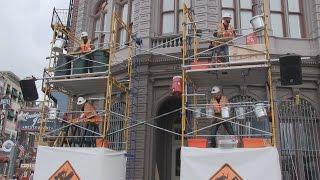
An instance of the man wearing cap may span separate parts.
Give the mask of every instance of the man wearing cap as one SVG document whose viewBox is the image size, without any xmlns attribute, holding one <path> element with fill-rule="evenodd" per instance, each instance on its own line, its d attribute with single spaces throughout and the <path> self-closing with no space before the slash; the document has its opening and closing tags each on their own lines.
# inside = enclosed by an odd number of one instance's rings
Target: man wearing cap
<svg viewBox="0 0 320 180">
<path fill-rule="evenodd" d="M 85 139 L 85 136 L 98 136 L 99 130 L 99 125 L 101 122 L 102 121 L 101 118 L 96 111 L 95 107 L 84 98 L 83 97 L 79 97 L 77 101 L 77 106 L 78 104 L 81 108 L 81 111 L 83 111 L 79 118 L 80 120 L 86 122 L 86 129 L 96 132 L 96 133 L 94 133 L 87 130 L 84 131 L 84 136 L 80 142 L 80 148 L 83 144 Z M 88 144 L 88 146 L 94 146 L 94 143 L 96 139 L 90 138 L 90 140 Z"/>
<path fill-rule="evenodd" d="M 222 107 L 226 107 L 228 104 L 228 100 L 226 96 L 224 95 L 223 95 L 221 87 L 217 86 L 214 86 L 211 91 L 212 97 L 210 103 L 211 104 L 213 104 L 214 108 L 215 116 L 217 117 L 221 117 L 221 109 Z M 216 135 L 220 125 L 223 125 L 229 135 L 234 135 L 234 132 L 230 122 L 223 122 L 212 127 L 212 135 Z M 212 147 L 216 147 L 216 138 L 213 136 L 211 140 L 211 145 Z"/>
<path fill-rule="evenodd" d="M 218 26 L 218 30 L 217 35 L 219 39 L 216 41 L 220 42 L 216 44 L 218 45 L 221 45 L 218 49 L 217 47 L 217 52 L 216 52 L 218 56 L 227 56 L 229 52 L 228 51 L 228 45 L 226 44 L 222 45 L 221 44 L 225 42 L 229 41 L 233 38 L 234 38 L 236 34 L 234 29 L 230 23 L 232 18 L 230 13 L 224 13 L 222 17 L 222 21 L 221 22 Z M 226 57 L 222 58 L 216 58 L 218 59 L 218 63 L 223 62 L 228 62 L 228 58 Z"/>
</svg>

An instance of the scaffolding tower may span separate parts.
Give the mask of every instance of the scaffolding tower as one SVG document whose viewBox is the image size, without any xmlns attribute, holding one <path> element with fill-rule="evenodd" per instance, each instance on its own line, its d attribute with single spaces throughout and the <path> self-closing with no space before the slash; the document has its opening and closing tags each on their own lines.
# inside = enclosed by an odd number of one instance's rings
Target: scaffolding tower
<svg viewBox="0 0 320 180">
<path fill-rule="evenodd" d="M 128 132 L 127 127 L 129 123 L 129 116 L 131 116 L 130 102 L 136 101 L 134 96 L 130 96 L 130 92 L 132 84 L 133 62 L 134 45 L 132 45 L 132 36 L 131 27 L 123 22 L 115 12 L 112 16 L 112 23 L 110 37 L 110 41 L 85 54 L 75 52 L 67 51 L 65 49 L 58 52 L 54 49 L 58 41 L 63 41 L 69 44 L 81 45 L 81 41 L 73 34 L 70 31 L 68 24 L 63 23 L 56 10 L 54 10 L 52 27 L 53 31 L 52 44 L 48 58 L 48 67 L 44 69 L 43 78 L 42 89 L 45 95 L 43 100 L 40 130 L 37 142 L 41 145 L 70 147 L 71 146 L 81 147 L 86 139 L 98 138 L 109 139 L 109 147 L 115 150 L 127 150 L 128 146 Z M 79 121 L 78 115 L 81 111 L 75 105 L 74 101 L 76 97 L 89 95 L 104 95 L 104 98 L 96 97 L 87 98 L 97 102 L 103 109 L 97 109 L 98 116 L 103 117 L 102 123 L 101 133 L 91 130 L 84 126 L 84 120 Z M 123 78 L 113 74 L 116 58 L 116 51 L 119 47 L 116 41 L 117 35 L 117 28 L 120 26 L 124 27 L 128 35 L 129 39 L 127 44 L 129 51 L 128 59 L 122 60 L 127 62 L 126 69 L 126 74 Z M 52 130 L 48 130 L 47 123 L 51 116 L 47 110 L 50 105 L 50 98 L 54 92 L 61 92 L 68 96 L 68 107 L 66 112 L 59 112 L 56 118 L 56 122 L 60 125 Z M 117 124 L 127 129 L 125 130 L 113 133 L 109 132 L 111 124 L 109 123 L 116 117 L 122 120 Z M 113 111 L 114 100 L 120 95 L 124 102 L 123 110 L 120 114 Z M 116 140 L 111 143 L 110 134 L 121 133 Z M 88 62 L 91 62 L 92 66 L 84 65 Z M 135 63 L 134 70 L 138 67 Z"/>
<path fill-rule="evenodd" d="M 189 138 L 208 137 L 216 137 L 225 135 L 208 135 L 204 131 L 226 122 L 230 122 L 235 126 L 240 127 L 259 132 L 259 134 L 235 134 L 235 136 L 261 136 L 271 137 L 272 146 L 276 146 L 275 131 L 275 125 L 274 102 L 272 82 L 271 65 L 269 50 L 269 43 L 267 25 L 268 23 L 266 14 L 263 12 L 264 27 L 259 29 L 253 29 L 253 33 L 241 35 L 231 39 L 220 37 L 211 38 L 201 37 L 203 32 L 197 28 L 197 21 L 194 20 L 191 10 L 184 3 L 183 8 L 183 23 L 182 46 L 182 95 L 181 99 L 182 103 L 181 114 L 181 146 L 186 146 L 185 140 Z M 242 107 L 249 107 L 240 114 L 236 114 L 232 117 L 226 118 L 217 117 L 213 114 L 209 115 L 202 111 L 215 106 L 208 101 L 207 93 L 197 93 L 199 89 L 209 86 L 218 85 L 228 85 L 231 76 L 239 82 L 243 79 L 253 84 L 261 84 L 261 82 L 266 82 L 268 100 L 259 102 L 246 101 L 238 102 L 231 102 L 227 105 L 231 108 Z M 271 131 L 254 128 L 249 125 L 235 122 L 241 116 L 252 114 L 254 113 L 254 107 L 257 103 L 261 103 L 270 110 L 272 126 Z M 263 44 L 256 44 L 252 46 L 245 46 L 237 45 L 237 41 L 251 34 L 261 34 L 263 37 Z M 222 46 L 227 46 L 240 49 L 238 54 L 217 55 L 211 52 Z M 200 125 L 203 118 L 211 119 L 214 118 L 218 120 L 218 122 L 205 125 Z M 204 50 L 200 48 L 200 44 L 209 43 L 215 43 L 215 45 Z M 231 62 L 218 62 L 216 58 L 228 58 Z M 253 77 L 255 73 L 265 74 L 260 77 Z M 259 46 L 259 48 L 254 48 L 254 46 Z M 266 7 L 263 6 L 264 12 Z M 245 53 L 241 53 L 241 49 Z"/>
</svg>

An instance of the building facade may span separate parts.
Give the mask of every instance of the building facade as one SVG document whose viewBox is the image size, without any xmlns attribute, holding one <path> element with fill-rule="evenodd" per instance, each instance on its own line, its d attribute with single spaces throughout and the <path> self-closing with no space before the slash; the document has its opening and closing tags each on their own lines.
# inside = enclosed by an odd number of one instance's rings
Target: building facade
<svg viewBox="0 0 320 180">
<path fill-rule="evenodd" d="M 9 102 L 7 103 L 3 103 L 1 107 L 2 112 L 1 127 L 2 131 L 1 131 L 5 138 L 4 140 L 9 139 L 16 139 L 17 135 L 17 116 L 20 110 L 24 103 L 23 97 L 19 82 L 21 80 L 15 74 L 9 71 L 2 71 L 0 74 L 1 74 L 0 79 L 1 83 L 0 84 L 1 85 L 0 90 L 0 95 L 2 102 Z M 6 104 L 8 105 L 3 105 Z"/>
<path fill-rule="evenodd" d="M 302 60 L 303 85 L 293 86 L 282 86 L 280 82 L 280 68 L 277 62 L 273 63 L 272 69 L 274 93 L 276 101 L 276 144 L 279 150 L 283 179 L 320 179 L 320 142 L 318 138 L 320 134 L 320 80 L 319 58 L 320 34 L 320 1 L 316 0 L 307 1 L 295 0 L 272 0 L 267 3 L 267 13 L 269 17 L 270 51 L 272 58 L 277 58 L 283 54 L 294 53 L 308 58 Z M 181 39 L 178 38 L 182 31 L 182 5 L 185 0 L 121 0 L 117 1 L 109 0 L 74 0 L 72 13 L 71 30 L 78 36 L 83 30 L 88 32 L 96 48 L 103 48 L 109 41 L 112 12 L 116 11 L 127 24 L 132 24 L 134 34 L 142 39 L 143 43 L 142 48 L 136 51 L 135 59 L 139 62 L 138 99 L 137 118 L 160 127 L 177 132 L 181 131 L 180 114 L 176 113 L 157 119 L 153 118 L 181 107 L 181 99 L 171 95 L 171 85 L 172 77 L 181 74 L 181 61 L 173 56 L 181 55 Z M 132 179 L 179 179 L 179 162 L 177 158 L 180 138 L 144 125 L 134 127 L 135 132 L 134 159 L 128 168 L 134 168 Z M 198 28 L 211 34 L 216 29 L 223 13 L 228 12 L 232 14 L 232 23 L 236 29 L 243 29 L 237 32 L 242 34 L 248 33 L 250 25 L 249 21 L 254 16 L 262 13 L 262 1 L 258 0 L 192 0 L 187 2 L 193 12 Z M 268 101 L 267 86 L 265 82 L 254 83 L 232 76 L 227 75 L 228 83 L 224 83 L 220 74 L 215 81 L 224 88 L 224 93 L 232 102 L 247 101 Z M 124 57 L 129 52 L 125 44 L 128 38 L 123 27 L 120 26 L 116 28 L 120 34 L 117 38 L 119 46 L 117 57 Z M 265 72 L 260 72 L 253 73 L 248 71 L 246 75 L 258 81 L 260 76 L 264 76 Z M 199 87 L 199 93 L 209 93 L 211 86 Z M 119 67 L 125 62 L 118 58 Z M 200 45 L 200 49 L 205 49 L 208 45 Z M 169 54 L 173 57 L 169 57 L 162 54 Z M 121 73 L 121 67 L 117 73 Z"/>
</svg>

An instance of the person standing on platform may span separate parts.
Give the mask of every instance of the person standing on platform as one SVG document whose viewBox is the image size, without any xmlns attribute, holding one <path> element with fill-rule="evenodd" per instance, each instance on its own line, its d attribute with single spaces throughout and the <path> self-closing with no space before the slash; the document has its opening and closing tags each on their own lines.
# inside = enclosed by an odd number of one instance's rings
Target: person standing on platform
<svg viewBox="0 0 320 180">
<path fill-rule="evenodd" d="M 77 103 L 81 108 L 82 113 L 79 118 L 80 122 L 82 121 L 85 122 L 85 128 L 90 130 L 96 132 L 96 133 L 91 132 L 87 130 L 84 130 L 84 133 L 82 138 L 80 141 L 80 147 L 83 146 L 83 143 L 86 143 L 86 146 L 96 146 L 96 140 L 97 138 L 92 137 L 86 138 L 86 136 L 100 136 L 97 134 L 95 134 L 100 132 L 99 127 L 99 125 L 102 121 L 101 117 L 100 117 L 96 111 L 96 108 L 84 98 L 82 97 L 78 97 Z M 88 139 L 90 139 L 90 141 L 85 141 Z"/>
<path fill-rule="evenodd" d="M 221 110 L 223 107 L 227 107 L 228 103 L 229 103 L 227 98 L 224 94 L 223 96 L 222 89 L 218 86 L 214 86 L 211 91 L 212 97 L 210 102 L 214 107 L 215 116 L 217 117 L 221 117 L 222 118 L 221 114 Z M 229 135 L 234 135 L 234 132 L 232 126 L 230 122 L 224 122 L 220 124 L 218 124 L 212 127 L 212 135 L 218 135 L 217 134 L 217 132 L 221 124 L 222 125 L 223 125 Z M 211 145 L 212 147 L 216 147 L 216 138 L 217 137 L 213 136 L 211 140 Z M 217 121 L 218 120 L 214 121 L 217 122 Z"/>
<path fill-rule="evenodd" d="M 228 46 L 227 44 L 222 45 L 220 44 L 227 42 L 233 39 L 236 35 L 236 33 L 233 27 L 230 23 L 232 18 L 230 13 L 224 13 L 222 17 L 222 21 L 221 22 L 218 26 L 218 30 L 217 35 L 219 39 L 216 41 L 220 42 L 217 44 L 221 46 L 216 49 L 216 55 L 219 56 L 227 56 L 229 55 L 229 51 Z M 226 57 L 220 57 L 222 58 L 217 58 L 217 61 L 218 63 L 223 62 L 228 62 L 230 58 Z"/>
<path fill-rule="evenodd" d="M 81 34 L 81 38 L 82 44 L 81 44 L 79 49 L 82 54 L 87 54 L 84 57 L 89 60 L 85 60 L 85 66 L 84 73 L 92 73 L 93 71 L 93 67 L 92 69 L 93 63 L 93 57 L 91 53 L 90 53 L 94 47 L 91 43 L 91 39 L 88 38 L 88 33 L 86 32 L 82 32 Z"/>
</svg>

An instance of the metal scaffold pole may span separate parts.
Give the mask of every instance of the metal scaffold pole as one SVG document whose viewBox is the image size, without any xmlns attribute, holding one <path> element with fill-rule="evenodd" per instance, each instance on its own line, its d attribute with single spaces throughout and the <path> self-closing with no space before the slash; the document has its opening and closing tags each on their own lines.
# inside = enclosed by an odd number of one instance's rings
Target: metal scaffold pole
<svg viewBox="0 0 320 180">
<path fill-rule="evenodd" d="M 41 111 L 40 128 L 37 141 L 38 143 L 38 145 L 43 145 L 43 137 L 46 130 L 46 124 L 48 119 L 46 111 L 48 111 L 48 110 L 49 104 L 50 99 L 49 97 L 50 91 L 51 89 L 47 79 L 45 79 L 47 73 L 45 69 L 43 73 L 42 89 L 44 91 L 44 95 L 42 104 Z M 54 27 L 52 39 L 51 43 L 52 42 L 49 55 L 50 58 L 48 64 L 48 71 L 50 71 L 55 62 L 54 62 L 56 57 L 52 49 L 54 45 L 54 42 L 56 38 L 58 32 L 56 28 Z"/>
<path fill-rule="evenodd" d="M 263 6 L 264 26 L 264 37 L 266 53 L 266 61 L 267 59 L 269 63 L 268 72 L 268 81 L 269 99 L 271 115 L 272 125 L 272 142 L 273 146 L 276 146 L 276 136 L 275 117 L 274 104 L 273 89 L 273 85 L 271 63 L 270 53 L 269 46 L 270 48 L 269 39 L 269 35 L 268 30 L 269 32 L 268 25 L 269 20 L 268 22 L 269 17 L 267 14 L 269 5 L 268 0 L 264 0 L 263 2 Z"/>
<path fill-rule="evenodd" d="M 186 90 L 185 88 L 187 83 L 186 80 L 186 73 L 184 69 L 182 69 L 182 89 L 181 106 L 182 106 L 181 111 L 181 127 L 182 125 L 181 134 L 181 146 L 184 146 L 184 141 L 186 126 L 186 98 L 185 93 L 186 95 Z M 182 65 L 184 66 L 186 62 L 187 44 L 187 16 L 188 10 L 185 4 L 183 6 L 183 34 L 182 41 L 183 46 L 182 53 Z"/>
</svg>

